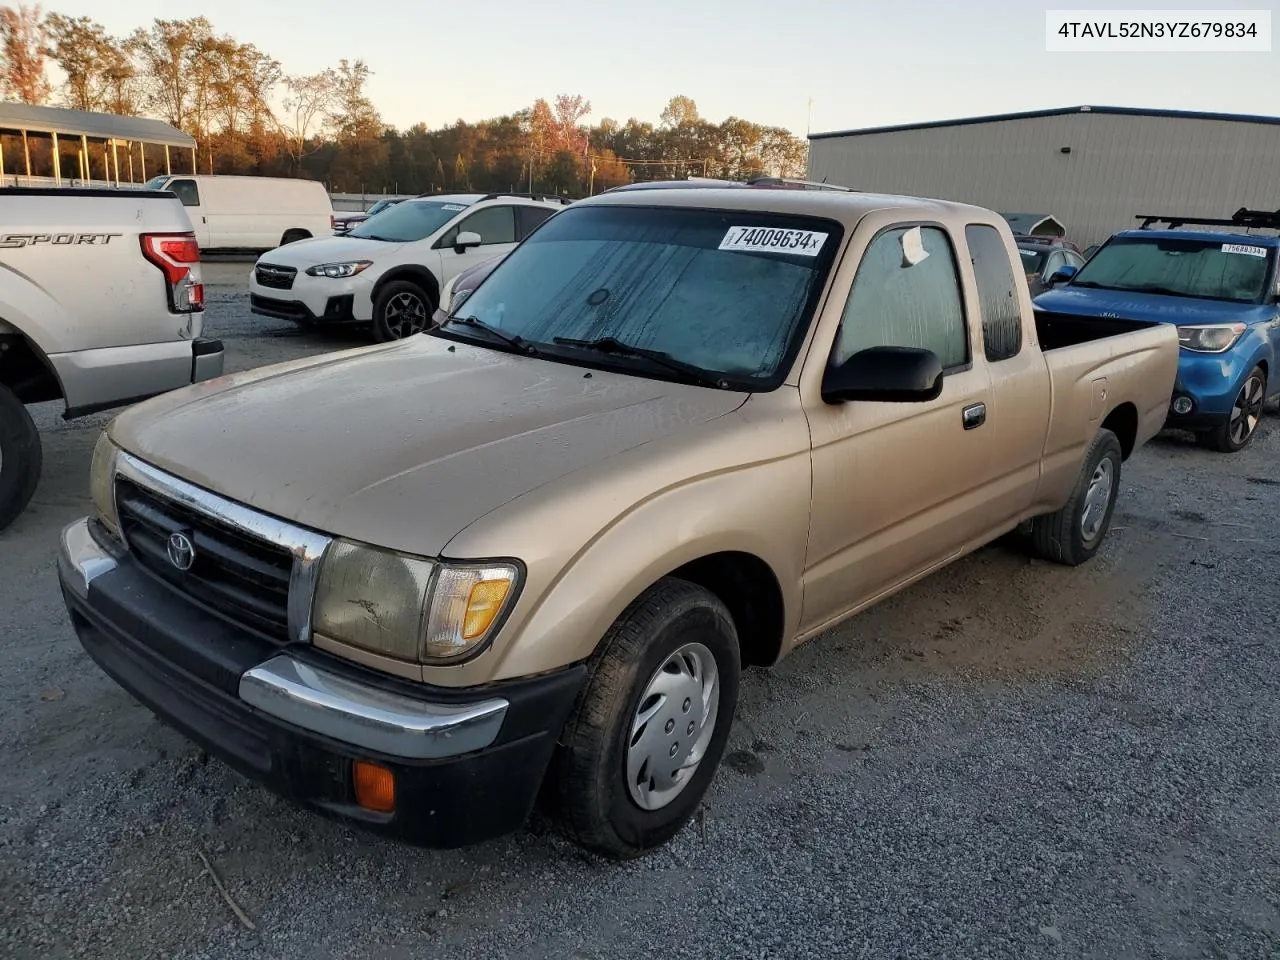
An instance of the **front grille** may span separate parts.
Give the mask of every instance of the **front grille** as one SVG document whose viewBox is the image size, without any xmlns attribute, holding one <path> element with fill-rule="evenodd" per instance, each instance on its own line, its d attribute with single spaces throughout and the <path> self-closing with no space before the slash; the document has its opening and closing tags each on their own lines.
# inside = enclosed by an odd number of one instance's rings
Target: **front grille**
<svg viewBox="0 0 1280 960">
<path fill-rule="evenodd" d="M 293 560 L 290 550 L 214 520 L 182 504 L 157 495 L 122 477 L 117 477 L 116 504 L 122 531 L 130 550 L 145 569 L 180 592 L 227 619 L 283 642 L 288 640 L 288 599 Z M 169 560 L 169 538 L 175 533 L 183 533 L 194 545 L 194 560 L 188 570 L 182 571 Z"/>
<path fill-rule="evenodd" d="M 260 286 L 283 290 L 291 290 L 296 274 L 296 268 L 265 264 L 258 264 L 255 268 L 255 274 L 257 282 Z"/>
</svg>

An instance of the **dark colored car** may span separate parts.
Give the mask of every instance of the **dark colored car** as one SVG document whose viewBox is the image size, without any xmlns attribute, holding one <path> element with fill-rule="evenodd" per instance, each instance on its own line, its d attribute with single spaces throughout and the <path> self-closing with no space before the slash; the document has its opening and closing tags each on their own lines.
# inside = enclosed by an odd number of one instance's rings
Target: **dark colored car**
<svg viewBox="0 0 1280 960">
<path fill-rule="evenodd" d="M 1082 266 L 1086 258 L 1075 244 L 1058 237 L 1014 235 L 1032 298 L 1047 290 L 1062 279 L 1066 279 Z M 1069 273 L 1064 276 L 1054 279 L 1065 268 L 1069 268 Z"/>
<path fill-rule="evenodd" d="M 355 212 L 343 214 L 335 214 L 334 219 L 334 232 L 340 235 L 345 234 L 358 224 L 400 202 L 406 198 L 386 198 L 378 201 L 366 212 Z"/>
<path fill-rule="evenodd" d="M 501 261 L 504 257 L 498 256 L 475 265 L 463 271 L 454 278 L 451 284 L 446 284 L 440 303 L 433 316 L 432 323 L 437 326 L 447 317 L 454 303 L 459 303 L 459 294 L 469 294 L 486 278 Z"/>
</svg>

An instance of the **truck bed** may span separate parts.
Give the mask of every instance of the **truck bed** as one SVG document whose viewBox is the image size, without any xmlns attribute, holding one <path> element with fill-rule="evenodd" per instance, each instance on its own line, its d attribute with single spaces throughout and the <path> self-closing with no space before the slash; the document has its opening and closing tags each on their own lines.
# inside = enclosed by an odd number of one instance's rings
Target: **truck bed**
<svg viewBox="0 0 1280 960">
<path fill-rule="evenodd" d="M 1090 317 L 1035 310 L 1034 314 L 1039 343 L 1043 351 L 1050 351 L 1159 326 L 1159 322 L 1119 318 Z"/>
</svg>

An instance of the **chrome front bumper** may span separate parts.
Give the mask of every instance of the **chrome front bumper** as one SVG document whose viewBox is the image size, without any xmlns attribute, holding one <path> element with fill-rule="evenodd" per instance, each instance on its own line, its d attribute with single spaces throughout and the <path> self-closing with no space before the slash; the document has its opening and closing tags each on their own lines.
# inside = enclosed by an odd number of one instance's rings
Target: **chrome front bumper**
<svg viewBox="0 0 1280 960">
<path fill-rule="evenodd" d="M 384 689 L 282 653 L 243 671 L 237 693 L 242 702 L 280 721 L 348 745 L 391 756 L 425 761 L 457 756 L 490 747 L 498 737 L 509 707 L 507 699 L 490 698 L 470 703 L 434 703 Z M 96 522 L 86 518 L 67 526 L 61 534 L 58 567 L 65 588 L 90 607 L 90 586 L 95 580 L 129 562 L 120 551 L 95 534 Z"/>
</svg>

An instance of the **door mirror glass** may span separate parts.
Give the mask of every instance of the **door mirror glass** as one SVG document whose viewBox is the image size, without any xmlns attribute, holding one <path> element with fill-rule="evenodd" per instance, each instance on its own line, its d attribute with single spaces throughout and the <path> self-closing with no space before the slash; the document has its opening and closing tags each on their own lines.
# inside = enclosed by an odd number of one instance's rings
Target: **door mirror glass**
<svg viewBox="0 0 1280 960">
<path fill-rule="evenodd" d="M 1078 269 L 1076 266 L 1067 264 L 1061 267 L 1057 270 L 1049 277 L 1048 282 L 1051 286 L 1068 281 L 1074 276 Z"/>
<path fill-rule="evenodd" d="M 455 250 L 461 253 L 473 247 L 477 247 L 483 243 L 481 235 L 472 231 L 463 231 L 457 234 L 454 244 Z"/>
<path fill-rule="evenodd" d="M 829 404 L 850 401 L 907 402 L 926 402 L 937 398 L 942 392 L 944 375 L 941 361 L 932 350 L 911 347 L 879 346 L 859 351 L 837 366 L 827 367 L 822 386 L 822 399 Z"/>
</svg>

